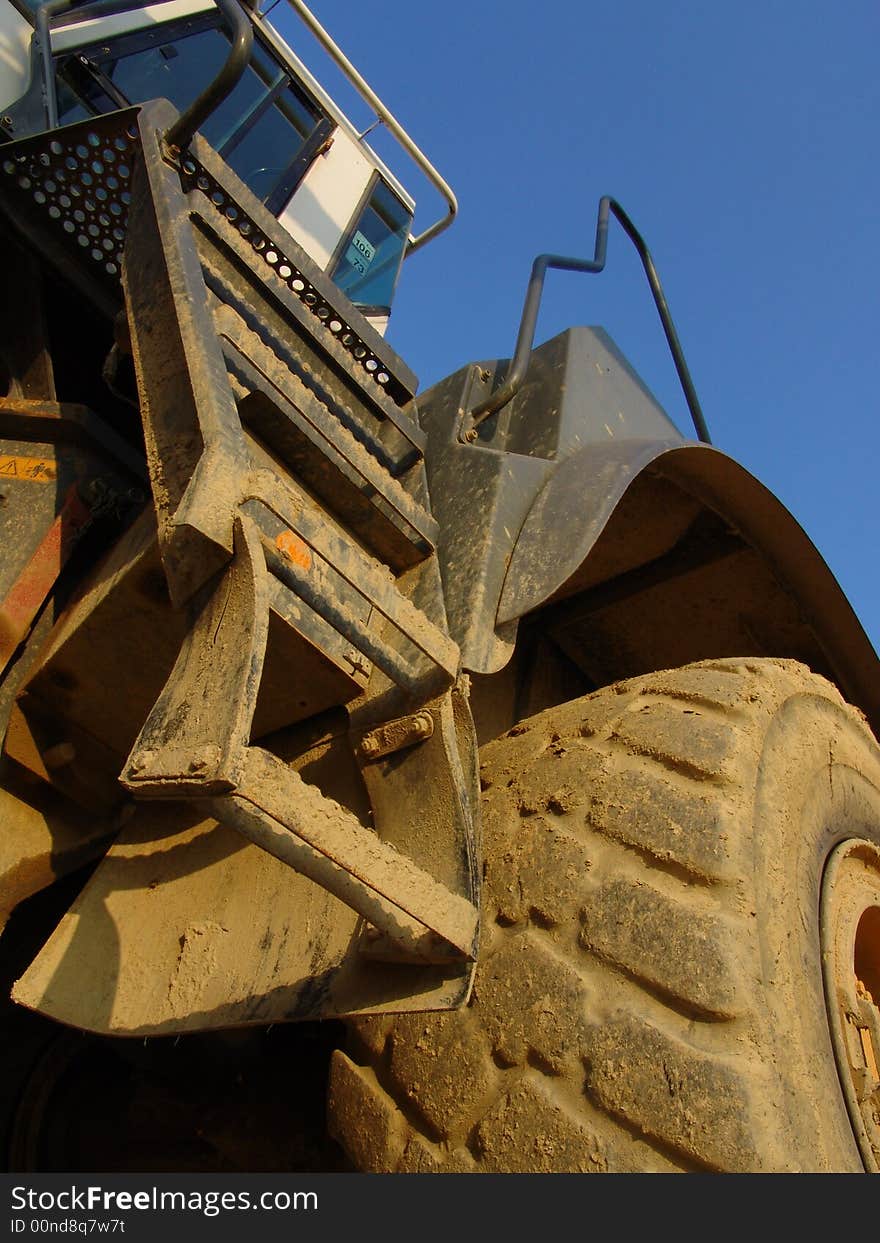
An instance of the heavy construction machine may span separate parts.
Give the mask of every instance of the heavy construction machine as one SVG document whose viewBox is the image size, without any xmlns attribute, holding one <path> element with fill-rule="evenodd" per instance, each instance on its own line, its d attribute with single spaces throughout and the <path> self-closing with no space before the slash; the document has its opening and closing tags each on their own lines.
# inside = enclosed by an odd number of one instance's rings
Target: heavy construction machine
<svg viewBox="0 0 880 1243">
<path fill-rule="evenodd" d="M 445 182 L 301 1 L 288 0 L 286 38 L 258 5 L 225 0 L 2 1 L 0 212 L 5 280 L 0 411 L 2 736 L 0 909 L 5 913 L 4 1123 L 12 1168 L 350 1168 L 381 1171 L 876 1170 L 880 1151 L 880 754 L 869 728 L 880 720 L 878 659 L 824 561 L 780 502 L 711 444 L 650 253 L 621 205 L 602 199 L 593 256 L 535 260 L 513 359 L 472 362 L 425 392 L 383 337 L 401 264 L 451 222 L 456 203 Z M 603 330 L 574 328 L 533 349 L 538 304 L 548 268 L 599 273 L 616 224 L 639 251 L 695 423 L 695 439 L 682 435 Z M 414 200 L 293 50 L 308 29 L 448 204 L 444 218 L 414 235 Z M 328 1083 L 328 1139 L 290 1140 Z"/>
</svg>

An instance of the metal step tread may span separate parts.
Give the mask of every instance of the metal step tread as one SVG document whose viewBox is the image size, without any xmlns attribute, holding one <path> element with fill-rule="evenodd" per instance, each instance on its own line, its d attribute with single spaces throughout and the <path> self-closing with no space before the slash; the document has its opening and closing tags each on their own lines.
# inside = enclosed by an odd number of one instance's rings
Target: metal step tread
<svg viewBox="0 0 880 1243">
<path fill-rule="evenodd" d="M 417 560 L 433 551 L 438 533 L 436 520 L 412 496 L 300 378 L 294 374 L 254 330 L 248 327 L 231 307 L 217 305 L 213 319 L 235 384 L 243 421 L 250 424 L 286 462 L 285 441 L 305 439 L 320 454 L 320 463 L 330 467 L 330 472 L 317 470 L 304 480 L 310 486 L 321 485 L 320 474 L 325 474 L 324 498 L 340 510 L 343 517 L 354 516 L 368 504 L 384 524 L 393 526 L 399 544 L 401 534 L 419 553 Z M 277 414 L 273 421 L 256 406 L 248 410 L 248 397 L 259 393 Z M 367 531 L 365 542 L 371 543 Z"/>
<path fill-rule="evenodd" d="M 365 401 L 374 405 L 405 435 L 419 429 L 402 409 L 413 397 L 417 380 L 346 296 L 325 275 L 275 217 L 263 207 L 208 145 L 197 139 L 180 166 L 182 184 L 197 225 L 211 236 L 210 240 L 228 248 L 257 275 L 258 279 L 284 306 L 289 315 L 309 333 L 346 376 L 361 388 Z M 330 323 L 338 323 L 339 327 L 331 331 Z"/>
<path fill-rule="evenodd" d="M 454 641 L 437 626 L 402 592 L 389 568 L 361 548 L 347 535 L 331 526 L 317 505 L 305 498 L 301 501 L 290 487 L 268 472 L 258 472 L 243 509 L 263 530 L 267 526 L 264 508 L 307 545 L 327 567 L 358 593 L 397 630 L 404 642 L 423 654 L 430 666 L 443 672 L 445 682 L 454 679 L 458 670 L 459 650 Z M 338 614 L 345 632 L 356 621 L 332 589 L 322 591 L 327 586 L 324 574 L 316 574 L 321 564 L 297 565 L 295 561 L 278 556 L 272 566 L 306 602 L 332 622 L 331 614 Z M 351 642 L 370 660 L 381 664 L 372 638 L 368 650 L 354 637 Z M 274 533 L 269 529 L 270 550 Z M 357 621 L 358 632 L 366 629 Z M 388 647 L 383 639 L 379 645 Z"/>
</svg>

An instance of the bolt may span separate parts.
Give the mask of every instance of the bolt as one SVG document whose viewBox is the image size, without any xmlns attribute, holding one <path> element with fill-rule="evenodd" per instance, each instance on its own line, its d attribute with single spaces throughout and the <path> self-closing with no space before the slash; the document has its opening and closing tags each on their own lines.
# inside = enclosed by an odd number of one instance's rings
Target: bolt
<svg viewBox="0 0 880 1243">
<path fill-rule="evenodd" d="M 145 759 L 140 755 L 133 758 L 129 768 L 129 772 L 134 775 L 142 772 L 145 767 Z"/>
<path fill-rule="evenodd" d="M 347 651 L 345 655 L 346 658 L 352 666 L 354 670 L 366 675 L 369 674 L 371 666 L 361 653 L 352 648 Z"/>
<path fill-rule="evenodd" d="M 378 749 L 378 741 L 375 736 L 367 735 L 362 739 L 361 746 L 362 752 L 366 755 L 373 755 Z"/>
<path fill-rule="evenodd" d="M 478 433 L 476 428 L 469 428 L 464 434 L 464 440 L 468 443 L 472 443 L 477 440 Z"/>
<path fill-rule="evenodd" d="M 75 747 L 68 741 L 64 741 L 48 748 L 41 756 L 47 769 L 54 769 L 61 768 L 69 764 L 75 759 L 76 753 Z"/>
<path fill-rule="evenodd" d="M 433 719 L 429 711 L 421 711 L 415 715 L 413 722 L 413 731 L 418 737 L 427 738 L 433 736 Z"/>
<path fill-rule="evenodd" d="M 489 369 L 485 368 L 480 370 L 480 377 L 483 382 L 488 382 L 491 377 L 491 373 Z"/>
</svg>

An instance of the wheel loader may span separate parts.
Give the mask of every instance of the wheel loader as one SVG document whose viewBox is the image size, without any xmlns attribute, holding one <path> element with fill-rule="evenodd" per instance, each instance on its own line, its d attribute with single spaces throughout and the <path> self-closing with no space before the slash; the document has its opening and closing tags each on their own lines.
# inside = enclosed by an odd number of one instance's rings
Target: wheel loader
<svg viewBox="0 0 880 1243">
<path fill-rule="evenodd" d="M 880 772 L 878 659 L 834 578 L 798 524 L 758 481 L 711 443 L 650 251 L 622 205 L 602 198 L 592 257 L 538 256 L 511 359 L 473 361 L 425 392 L 384 335 L 403 261 L 444 231 L 457 211 L 452 190 L 301 0 L 264 12 L 258 0 L 2 0 L 0 218 L 6 286 L 0 342 L 0 720 L 2 724 L 0 906 L 4 916 L 4 1140 L 11 1169 L 348 1169 L 389 1172 L 876 1170 L 880 1156 Z M 602 272 L 610 234 L 637 247 L 695 426 L 683 435 L 603 330 L 576 326 L 534 348 L 535 325 L 546 271 Z M 415 234 L 413 197 L 300 57 L 308 33 L 446 204 L 444 217 Z"/>
</svg>

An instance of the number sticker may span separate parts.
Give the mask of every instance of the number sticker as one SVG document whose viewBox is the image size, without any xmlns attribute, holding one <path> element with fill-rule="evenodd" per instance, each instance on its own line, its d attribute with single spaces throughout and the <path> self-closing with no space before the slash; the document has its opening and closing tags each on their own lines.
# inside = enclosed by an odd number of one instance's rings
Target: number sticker
<svg viewBox="0 0 880 1243">
<path fill-rule="evenodd" d="M 359 231 L 355 231 L 345 255 L 346 262 L 362 275 L 365 274 L 376 253 L 376 247 Z"/>
</svg>

